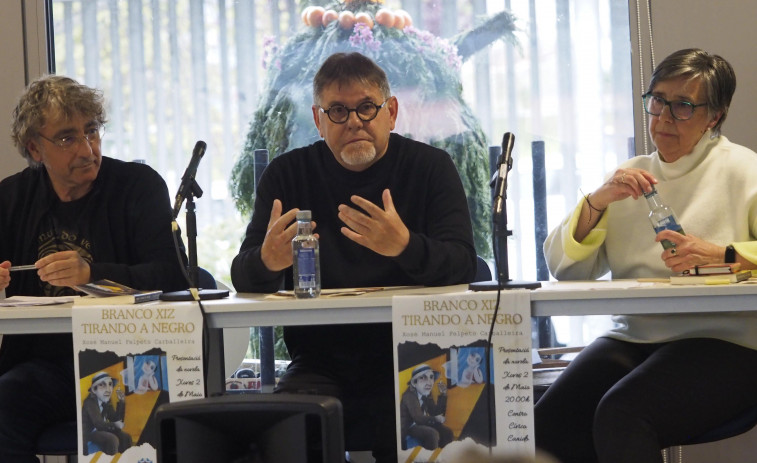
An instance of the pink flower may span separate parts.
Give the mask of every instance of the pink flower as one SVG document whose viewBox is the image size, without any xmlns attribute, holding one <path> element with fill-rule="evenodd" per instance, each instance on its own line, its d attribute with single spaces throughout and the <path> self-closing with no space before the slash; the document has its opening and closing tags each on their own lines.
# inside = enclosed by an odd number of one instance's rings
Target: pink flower
<svg viewBox="0 0 757 463">
<path fill-rule="evenodd" d="M 263 39 L 263 48 L 262 65 L 264 69 L 268 69 L 271 64 L 272 64 L 278 69 L 280 69 L 281 65 L 278 61 L 275 63 L 271 63 L 271 59 L 277 54 L 279 50 L 279 46 L 276 42 L 276 36 L 265 36 Z"/>
<path fill-rule="evenodd" d="M 416 49 L 419 53 L 423 54 L 431 52 L 439 54 L 444 59 L 445 63 L 452 67 L 456 70 L 460 70 L 462 66 L 462 60 L 460 57 L 456 46 L 445 39 L 438 37 L 427 31 L 422 31 L 410 26 L 403 29 L 406 34 L 410 36 L 414 36 L 418 41 Z"/>
<path fill-rule="evenodd" d="M 353 48 L 363 49 L 375 52 L 379 50 L 381 46 L 381 42 L 375 39 L 371 30 L 365 23 L 357 22 L 353 28 L 353 33 L 348 40 Z"/>
</svg>

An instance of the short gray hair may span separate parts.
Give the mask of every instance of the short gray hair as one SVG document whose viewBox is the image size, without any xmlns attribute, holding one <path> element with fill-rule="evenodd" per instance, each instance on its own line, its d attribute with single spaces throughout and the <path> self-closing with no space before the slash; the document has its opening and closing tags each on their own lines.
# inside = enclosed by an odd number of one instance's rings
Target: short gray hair
<svg viewBox="0 0 757 463">
<path fill-rule="evenodd" d="M 692 79 L 701 77 L 705 93 L 706 103 L 711 118 L 717 113 L 722 114 L 717 123 L 712 130 L 715 135 L 719 135 L 722 125 L 726 118 L 733 94 L 736 88 L 736 76 L 732 67 L 722 56 L 710 54 L 703 50 L 695 48 L 678 50 L 667 57 L 654 69 L 647 91 L 651 92 L 659 82 L 682 77 Z"/>
<path fill-rule="evenodd" d="M 378 87 L 384 99 L 391 97 L 391 89 L 385 72 L 371 59 L 357 52 L 350 53 L 335 53 L 328 57 L 321 66 L 314 77 L 313 84 L 313 98 L 314 104 L 320 104 L 321 94 L 325 88 L 333 83 L 344 85 L 356 83 L 367 85 L 374 85 Z"/>
</svg>

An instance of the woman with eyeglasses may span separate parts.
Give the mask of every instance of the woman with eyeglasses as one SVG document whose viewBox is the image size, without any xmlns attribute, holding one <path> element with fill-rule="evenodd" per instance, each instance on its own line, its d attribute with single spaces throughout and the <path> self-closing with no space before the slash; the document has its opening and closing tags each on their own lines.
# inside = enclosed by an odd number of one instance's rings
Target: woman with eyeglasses
<svg viewBox="0 0 757 463">
<path fill-rule="evenodd" d="M 642 102 L 649 118 L 649 132 L 657 151 L 632 158 L 609 175 L 601 186 L 583 197 L 575 209 L 549 236 L 543 245 L 551 273 L 559 280 L 597 279 L 609 272 L 614 279 L 667 276 L 705 263 L 740 262 L 742 270 L 757 268 L 757 153 L 729 141 L 721 132 L 736 85 L 734 70 L 723 58 L 695 48 L 673 52 L 656 67 Z M 757 312 L 708 314 L 672 314 L 615 316 L 615 327 L 583 350 L 540 400 L 535 407 L 536 446 L 550 452 L 566 463 L 581 462 L 643 463 L 663 461 L 661 449 L 681 444 L 733 418 L 748 408 L 757 406 L 757 368 L 743 367 L 757 364 Z M 666 229 L 656 234 L 647 218 L 649 209 L 643 195 L 654 187 L 677 214 L 685 234 Z M 659 243 L 667 239 L 674 245 L 665 250 Z"/>
</svg>

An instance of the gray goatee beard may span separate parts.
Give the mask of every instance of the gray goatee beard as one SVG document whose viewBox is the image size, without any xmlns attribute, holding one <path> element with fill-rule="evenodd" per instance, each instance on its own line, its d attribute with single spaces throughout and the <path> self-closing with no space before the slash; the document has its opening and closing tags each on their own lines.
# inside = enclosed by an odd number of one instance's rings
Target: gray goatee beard
<svg viewBox="0 0 757 463">
<path fill-rule="evenodd" d="M 374 146 L 370 146 L 369 148 L 361 149 L 351 149 L 342 151 L 342 159 L 345 164 L 352 166 L 359 166 L 367 164 L 373 161 L 376 157 L 376 150 Z"/>
</svg>

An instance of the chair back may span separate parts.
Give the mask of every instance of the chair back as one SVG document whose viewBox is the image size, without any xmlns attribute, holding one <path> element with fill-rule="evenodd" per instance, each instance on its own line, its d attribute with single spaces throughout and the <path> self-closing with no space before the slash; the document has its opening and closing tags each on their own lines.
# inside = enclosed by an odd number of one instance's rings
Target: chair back
<svg viewBox="0 0 757 463">
<path fill-rule="evenodd" d="M 757 425 L 757 406 L 749 409 L 725 423 L 700 435 L 690 439 L 683 443 L 683 445 L 692 445 L 713 442 L 725 439 L 739 435 L 749 431 Z"/>
<path fill-rule="evenodd" d="M 477 282 L 492 281 L 492 276 L 491 269 L 487 263 L 481 256 L 477 256 L 477 263 L 476 274 L 473 281 Z"/>
<path fill-rule="evenodd" d="M 53 425 L 45 429 L 37 438 L 35 446 L 35 453 L 39 455 L 44 455 L 51 456 L 55 455 L 60 456 L 72 456 L 78 454 L 78 434 L 76 421 L 70 421 Z"/>
<path fill-rule="evenodd" d="M 210 272 L 205 269 L 201 267 L 198 267 L 198 284 L 201 289 L 217 289 L 217 284 L 215 279 Z"/>
</svg>

